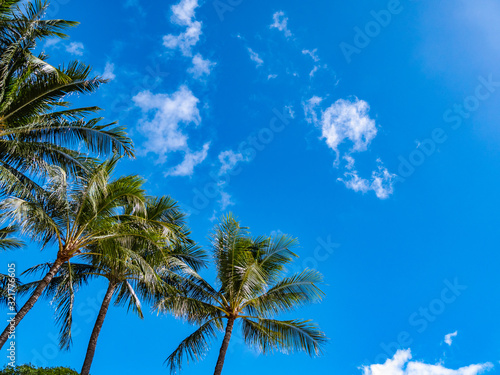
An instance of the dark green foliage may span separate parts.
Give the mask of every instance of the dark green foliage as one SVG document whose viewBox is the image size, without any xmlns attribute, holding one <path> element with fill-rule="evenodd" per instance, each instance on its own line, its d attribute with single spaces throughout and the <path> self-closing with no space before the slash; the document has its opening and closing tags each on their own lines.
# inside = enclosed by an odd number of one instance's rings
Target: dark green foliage
<svg viewBox="0 0 500 375">
<path fill-rule="evenodd" d="M 37 368 L 31 365 L 21 365 L 14 368 L 10 367 L 7 367 L 0 371 L 0 375 L 78 375 L 78 373 L 71 369 L 62 367 L 46 368 Z"/>
<path fill-rule="evenodd" d="M 100 117 L 87 118 L 101 109 L 95 106 L 83 108 L 75 108 L 68 100 L 69 96 L 90 94 L 96 91 L 106 80 L 92 75 L 92 68 L 78 60 L 56 66 L 48 63 L 48 56 L 43 53 L 33 54 L 38 44 L 48 37 L 65 38 L 64 30 L 77 24 L 76 22 L 61 20 L 45 20 L 44 16 L 49 2 L 37 0 L 27 3 L 19 1 L 0 1 L 0 194 L 22 196 L 42 194 L 42 190 L 38 183 L 46 176 L 51 165 L 57 165 L 72 175 L 85 171 L 91 156 L 98 157 L 113 152 L 133 156 L 132 142 L 127 136 L 124 128 L 113 123 L 103 124 Z"/>
</svg>

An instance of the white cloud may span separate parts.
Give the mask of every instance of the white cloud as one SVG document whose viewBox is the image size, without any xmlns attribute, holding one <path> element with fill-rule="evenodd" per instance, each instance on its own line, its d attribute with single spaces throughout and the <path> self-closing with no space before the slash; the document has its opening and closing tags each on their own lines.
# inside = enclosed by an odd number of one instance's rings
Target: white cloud
<svg viewBox="0 0 500 375">
<path fill-rule="evenodd" d="M 273 17 L 274 23 L 269 27 L 271 28 L 275 28 L 283 32 L 286 38 L 287 37 L 288 38 L 292 36 L 291 32 L 288 28 L 288 19 L 285 15 L 283 11 L 279 11 L 275 13 L 274 13 Z"/>
<path fill-rule="evenodd" d="M 191 176 L 193 173 L 196 166 L 200 164 L 206 159 L 210 145 L 210 143 L 206 143 L 200 151 L 194 152 L 186 151 L 184 159 L 182 163 L 173 168 L 169 171 L 165 173 L 165 176 Z"/>
<path fill-rule="evenodd" d="M 104 72 L 102 76 L 102 78 L 110 80 L 114 80 L 116 77 L 116 75 L 114 73 L 114 69 L 115 67 L 113 63 L 107 62 L 105 66 Z"/>
<path fill-rule="evenodd" d="M 81 56 L 82 56 L 84 51 L 84 47 L 83 43 L 79 42 L 71 42 L 70 44 L 66 46 L 66 51 L 74 55 Z"/>
<path fill-rule="evenodd" d="M 232 196 L 223 190 L 221 188 L 220 193 L 221 197 L 219 201 L 218 202 L 220 205 L 220 210 L 223 211 L 227 209 L 227 207 L 235 205 L 234 204 L 234 202 L 232 200 Z"/>
<path fill-rule="evenodd" d="M 494 367 L 491 363 L 475 364 L 463 367 L 456 370 L 446 368 L 441 364 L 433 365 L 411 360 L 412 359 L 411 350 L 398 350 L 392 359 L 388 359 L 384 364 L 375 364 L 361 367 L 364 375 L 477 375 L 489 370 Z"/>
<path fill-rule="evenodd" d="M 361 177 L 354 166 L 354 159 L 350 154 L 367 151 L 368 147 L 377 134 L 377 129 L 375 121 L 369 117 L 369 106 L 367 102 L 358 99 L 350 100 L 340 99 L 324 111 L 317 109 L 324 99 L 315 96 L 303 103 L 306 120 L 321 129 L 322 136 L 329 148 L 335 151 L 336 157 L 334 165 L 338 167 L 341 155 L 346 162 L 342 178 L 338 178 L 347 188 L 357 192 L 366 193 L 373 190 L 379 199 L 386 199 L 392 194 L 396 175 L 389 172 L 380 159 L 377 159 L 378 169 L 372 172 L 369 179 Z M 342 154 L 339 146 L 345 143 L 349 144 L 351 148 Z"/>
<path fill-rule="evenodd" d="M 257 53 L 252 50 L 251 48 L 248 48 L 248 51 L 250 55 L 250 59 L 255 62 L 257 67 L 258 67 L 262 66 L 264 62 Z"/>
<path fill-rule="evenodd" d="M 199 101 L 186 86 L 181 86 L 176 92 L 170 95 L 166 94 L 153 94 L 149 91 L 142 91 L 133 98 L 134 103 L 143 111 L 144 115 L 143 119 L 139 122 L 138 129 L 146 138 L 143 147 L 146 153 L 155 153 L 158 157 L 157 163 L 165 163 L 168 153 L 179 151 L 189 152 L 188 142 L 188 137 L 183 131 L 185 126 L 192 125 L 197 126 L 201 121 L 198 106 Z"/>
<path fill-rule="evenodd" d="M 287 110 L 289 114 L 291 119 L 295 119 L 295 113 L 294 109 L 292 105 L 285 105 L 287 106 L 283 106 L 285 107 L 283 108 Z"/>
<path fill-rule="evenodd" d="M 134 8 L 137 13 L 142 16 L 145 16 L 146 14 L 139 1 L 140 0 L 128 0 L 124 3 L 124 7 L 127 8 Z"/>
<path fill-rule="evenodd" d="M 393 194 L 393 186 L 396 175 L 389 172 L 383 165 L 379 158 L 377 161 L 379 170 L 373 171 L 370 179 L 365 179 L 359 176 L 358 172 L 354 167 L 354 159 L 349 156 L 344 158 L 348 163 L 346 167 L 347 171 L 344 172 L 343 178 L 338 178 L 338 181 L 342 182 L 347 188 L 357 192 L 366 193 L 373 190 L 379 199 L 386 199 Z"/>
<path fill-rule="evenodd" d="M 317 72 L 321 69 L 327 69 L 328 67 L 329 66 L 325 64 L 323 65 L 315 65 L 312 70 L 311 70 L 309 74 L 310 78 L 313 78 Z"/>
<path fill-rule="evenodd" d="M 319 121 L 316 109 L 321 103 L 323 100 L 323 98 L 317 96 L 313 96 L 312 98 L 303 103 L 303 104 L 305 115 L 307 122 L 317 125 L 318 125 Z"/>
<path fill-rule="evenodd" d="M 311 71 L 309 75 L 312 78 L 319 69 L 321 67 L 317 66 L 314 66 L 314 67 Z"/>
<path fill-rule="evenodd" d="M 269 74 L 268 76 L 268 80 L 274 79 L 278 77 L 278 75 L 276 74 Z"/>
<path fill-rule="evenodd" d="M 355 162 L 354 158 L 348 155 L 346 156 L 344 156 L 344 160 L 347 162 L 346 167 L 347 170 L 353 170 L 354 168 Z"/>
<path fill-rule="evenodd" d="M 192 61 L 193 65 L 192 67 L 188 69 L 188 72 L 193 75 L 194 78 L 199 78 L 205 75 L 210 75 L 212 68 L 217 64 L 207 59 L 203 59 L 202 55 L 201 54 L 197 54 L 193 57 Z"/>
<path fill-rule="evenodd" d="M 185 56 L 192 56 L 192 49 L 198 42 L 202 33 L 201 31 L 202 23 L 195 20 L 195 10 L 199 5 L 197 0 L 181 0 L 179 3 L 171 7 L 172 13 L 171 22 L 177 25 L 185 27 L 185 31 L 180 33 L 179 35 L 175 35 L 171 34 L 164 36 L 163 41 L 164 46 L 170 49 L 180 49 Z"/>
<path fill-rule="evenodd" d="M 304 49 L 303 51 L 302 49 L 302 54 L 307 55 L 308 55 L 312 58 L 314 62 L 319 62 L 320 60 L 317 54 L 317 49 L 311 50 Z"/>
<path fill-rule="evenodd" d="M 60 43 L 62 39 L 61 38 L 53 37 L 55 38 L 50 38 L 46 39 L 46 41 L 44 45 L 44 48 L 49 48 L 54 46 Z"/>
<path fill-rule="evenodd" d="M 368 146 L 377 134 L 377 128 L 374 120 L 369 117 L 368 112 L 370 108 L 367 102 L 355 98 L 353 101 L 341 99 L 337 100 L 335 103 L 322 113 L 321 125 L 322 131 L 322 138 L 325 139 L 328 146 L 337 153 L 337 160 L 339 155 L 339 145 L 347 141 L 352 142 L 352 147 L 351 152 L 359 152 L 366 151 Z"/>
<path fill-rule="evenodd" d="M 226 175 L 234 169 L 238 163 L 243 162 L 249 162 L 250 159 L 239 152 L 235 152 L 231 150 L 227 150 L 220 153 L 218 157 L 220 164 L 218 175 L 221 176 Z M 220 206 L 219 211 L 223 211 L 227 209 L 227 207 L 235 205 L 230 194 L 226 192 L 227 180 L 222 179 L 218 184 L 218 190 L 220 197 L 218 201 Z"/>
<path fill-rule="evenodd" d="M 172 18 L 173 22 L 177 23 L 181 25 L 189 25 L 192 21 L 195 16 L 195 11 L 198 6 L 199 8 L 198 0 L 182 0 L 177 4 L 172 6 L 171 9 L 173 13 Z"/>
<path fill-rule="evenodd" d="M 454 331 L 456 332 L 450 333 L 445 335 L 444 341 L 447 345 L 451 346 L 453 341 L 453 337 L 456 337 L 458 335 L 458 331 Z"/>
</svg>

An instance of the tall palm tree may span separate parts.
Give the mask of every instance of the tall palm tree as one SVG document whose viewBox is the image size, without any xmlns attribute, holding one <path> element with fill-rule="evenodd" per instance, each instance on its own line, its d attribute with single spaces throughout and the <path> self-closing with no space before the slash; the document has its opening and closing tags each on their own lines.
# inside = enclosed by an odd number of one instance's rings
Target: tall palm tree
<svg viewBox="0 0 500 375">
<path fill-rule="evenodd" d="M 161 279 L 154 269 L 160 265 L 151 264 L 141 250 L 137 252 L 132 250 L 127 258 L 112 259 L 108 257 L 94 270 L 95 274 L 107 279 L 108 287 L 93 328 L 80 374 L 89 375 L 95 352 L 98 338 L 104 322 L 111 301 L 115 296 L 115 305 L 126 305 L 143 320 L 143 315 L 141 301 L 148 301 L 160 293 L 168 293 L 172 288 Z M 183 250 L 180 253 L 165 251 L 162 257 L 166 257 L 161 267 L 174 271 L 171 267 L 186 269 L 189 265 L 180 263 L 184 263 L 183 259 L 185 254 L 197 269 L 202 263 L 201 259 L 196 260 L 198 251 L 194 245 L 176 247 L 176 250 Z"/>
<path fill-rule="evenodd" d="M 197 271 L 204 263 L 204 253 L 189 238 L 189 233 L 185 225 L 185 216 L 179 209 L 177 203 L 169 197 L 149 198 L 146 204 L 145 220 L 135 220 L 132 209 L 127 210 L 122 218 L 125 222 L 133 220 L 138 230 L 155 230 L 160 232 L 167 241 L 165 248 L 154 246 L 140 238 L 119 247 L 121 253 L 121 257 L 97 257 L 93 255 L 87 256 L 94 269 L 93 274 L 107 279 L 108 286 L 90 338 L 85 358 L 81 371 L 81 375 L 89 375 L 99 336 L 111 301 L 115 296 L 115 305 L 121 305 L 125 304 L 143 319 L 141 301 L 153 301 L 156 295 L 164 293 L 170 289 L 161 276 L 167 275 L 173 272 L 192 268 Z M 98 247 L 95 252 L 99 253 Z"/>
<path fill-rule="evenodd" d="M 83 257 L 89 263 L 79 264 L 69 262 L 60 268 L 58 275 L 54 278 L 45 290 L 44 295 L 51 298 L 56 307 L 57 321 L 61 326 L 60 345 L 62 349 L 68 349 L 71 343 L 72 316 L 75 291 L 94 277 L 101 277 L 107 279 L 108 287 L 100 308 L 89 342 L 87 351 L 81 374 L 88 375 L 95 352 L 98 337 L 104 322 L 108 308 L 114 296 L 116 305 L 128 305 L 142 320 L 143 316 L 141 301 L 153 301 L 156 295 L 173 290 L 169 284 L 165 284 L 170 275 L 175 275 L 179 272 L 183 273 L 187 270 L 197 270 L 205 264 L 205 254 L 190 238 L 184 222 L 185 215 L 180 212 L 176 202 L 169 197 L 147 199 L 145 220 L 136 222 L 141 226 L 145 225 L 162 232 L 169 240 L 170 244 L 162 248 L 151 246 L 147 242 L 136 239 L 124 245 L 118 241 L 116 245 L 120 250 L 120 256 L 110 257 L 105 255 L 101 256 L 99 246 L 95 245 L 90 254 Z M 46 272 L 50 267 L 50 263 L 32 268 L 24 273 Z M 25 293 L 36 288 L 39 281 L 23 285 L 21 292 Z M 121 220 L 134 220 L 133 215 L 127 213 Z"/>
<path fill-rule="evenodd" d="M 43 199 L 32 201 L 17 197 L 8 198 L 0 204 L 0 211 L 4 213 L 4 219 L 18 225 L 23 233 L 29 236 L 32 240 L 40 242 L 43 248 L 50 244 L 56 244 L 58 249 L 56 258 L 49 271 L 38 285 L 22 308 L 16 313 L 14 326 L 17 326 L 39 298 L 52 279 L 58 272 L 62 265 L 74 257 L 87 255 L 97 243 L 102 250 L 112 255 L 117 253 L 114 244 L 118 239 L 127 240 L 138 238 L 156 243 L 158 236 L 151 231 L 135 229 L 134 222 L 119 222 L 125 206 L 134 208 L 133 213 L 144 211 L 144 202 L 143 179 L 137 176 L 127 176 L 112 180 L 112 174 L 119 158 L 115 157 L 101 164 L 94 165 L 87 175 L 70 182 L 66 173 L 60 167 L 52 167 L 49 182 Z M 8 326 L 0 336 L 0 347 L 4 345 L 9 334 Z"/>
<path fill-rule="evenodd" d="M 178 347 L 167 359 L 172 372 L 181 368 L 183 360 L 199 360 L 209 349 L 209 341 L 215 337 L 218 331 L 223 331 L 225 322 L 225 332 L 214 374 L 221 375 L 226 354 L 235 323 L 241 320 L 241 329 L 246 343 L 259 349 L 265 353 L 279 349 L 286 352 L 298 350 L 313 355 L 320 354 L 322 345 L 327 340 L 324 334 L 311 320 L 276 320 L 275 316 L 280 313 L 291 311 L 301 306 L 321 300 L 323 294 L 317 285 L 322 281 L 322 277 L 318 272 L 309 270 L 284 278 L 285 266 L 296 256 L 291 250 L 296 243 L 295 239 L 284 236 L 275 238 L 267 237 L 250 237 L 247 229 L 243 227 L 230 215 L 219 224 L 212 236 L 212 245 L 213 257 L 217 271 L 217 287 L 213 287 L 198 275 L 185 279 L 183 293 L 165 296 L 159 300 L 156 306 L 159 311 L 169 312 L 193 324 L 200 325 L 200 328 L 180 343 Z"/>
<path fill-rule="evenodd" d="M 47 177 L 51 164 L 64 168 L 67 173 L 74 174 L 87 168 L 88 151 L 94 155 L 106 154 L 112 151 L 133 156 L 132 142 L 125 133 L 125 129 L 115 124 L 101 124 L 101 118 L 86 119 L 88 115 L 100 111 L 98 107 L 73 108 L 67 98 L 73 94 L 91 94 L 107 81 L 99 77 L 91 77 L 92 70 L 89 66 L 77 61 L 56 67 L 47 62 L 47 57 L 43 52 L 36 56 L 34 50 L 39 42 L 48 37 L 65 38 L 64 29 L 76 25 L 76 22 L 61 20 L 43 20 L 48 5 L 47 1 L 34 0 L 23 5 L 21 0 L 5 0 L 0 3 L 0 193 L 7 195 L 15 194 L 24 197 L 30 194 L 39 194 L 41 190 L 39 183 L 40 177 Z"/>
</svg>

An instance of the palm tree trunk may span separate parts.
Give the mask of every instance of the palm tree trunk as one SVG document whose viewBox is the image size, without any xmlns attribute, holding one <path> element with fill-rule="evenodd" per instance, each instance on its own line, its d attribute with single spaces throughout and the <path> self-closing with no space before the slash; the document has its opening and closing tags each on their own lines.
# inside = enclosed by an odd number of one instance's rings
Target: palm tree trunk
<svg viewBox="0 0 500 375">
<path fill-rule="evenodd" d="M 218 359 L 215 370 L 214 375 L 221 375 L 224 363 L 225 357 L 229 344 L 232 332 L 234 326 L 235 318 L 233 317 L 229 317 L 223 342 L 220 351 Z"/>
<path fill-rule="evenodd" d="M 7 341 L 12 329 L 14 329 L 32 308 L 42 294 L 45 289 L 49 284 L 57 273 L 62 265 L 66 262 L 58 257 L 54 263 L 49 271 L 38 285 L 28 300 L 23 306 L 17 313 L 14 318 L 12 322 L 8 325 L 0 336 L 0 350 Z"/>
<path fill-rule="evenodd" d="M 98 338 L 105 319 L 106 314 L 112 298 L 116 286 L 114 283 L 110 282 L 106 293 L 104 298 L 98 315 L 90 338 L 86 355 L 81 371 L 81 375 L 88 375 L 90 371 L 91 366 L 94 356 L 96 348 Z"/>
</svg>

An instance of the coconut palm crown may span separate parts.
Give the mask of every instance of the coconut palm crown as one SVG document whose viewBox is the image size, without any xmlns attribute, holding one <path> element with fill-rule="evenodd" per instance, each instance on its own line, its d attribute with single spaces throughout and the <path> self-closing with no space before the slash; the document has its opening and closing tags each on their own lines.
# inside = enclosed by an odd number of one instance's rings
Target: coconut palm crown
<svg viewBox="0 0 500 375">
<path fill-rule="evenodd" d="M 162 247 L 165 240 L 157 231 L 150 230 L 144 225 L 145 197 L 143 186 L 144 180 L 137 176 L 126 176 L 114 179 L 112 175 L 119 158 L 115 157 L 103 163 L 94 165 L 87 175 L 70 180 L 64 170 L 58 167 L 51 167 L 49 184 L 44 188 L 45 194 L 43 198 L 36 201 L 15 197 L 8 198 L 0 204 L 0 210 L 3 214 L 3 219 L 18 226 L 22 232 L 35 242 L 39 242 L 43 248 L 49 245 L 56 245 L 57 253 L 49 271 L 17 314 L 15 318 L 15 326 L 19 323 L 33 306 L 62 265 L 75 257 L 82 257 L 89 253 L 96 244 L 109 256 L 119 256 L 119 250 L 116 246 L 116 241 L 130 241 L 136 237 Z M 122 220 L 125 210 L 133 206 L 132 214 L 136 220 Z M 8 334 L 8 327 L 0 336 L 0 346 L 4 344 Z M 135 222 L 141 220 L 141 225 Z"/>
<path fill-rule="evenodd" d="M 86 117 L 100 110 L 97 106 L 78 108 L 72 107 L 68 96 L 94 93 L 106 80 L 92 75 L 92 68 L 78 61 L 72 61 L 65 65 L 54 66 L 48 63 L 48 56 L 41 52 L 35 55 L 35 48 L 48 38 L 66 38 L 63 30 L 78 23 L 64 20 L 45 20 L 44 16 L 49 2 L 37 0 L 26 3 L 20 0 L 5 0 L 0 3 L 0 194 L 7 196 L 13 194 L 20 196 L 40 193 L 39 179 L 47 176 L 51 165 L 61 166 L 67 173 L 74 174 L 86 168 L 86 162 L 92 155 L 97 156 L 114 152 L 134 156 L 131 140 L 127 136 L 124 128 L 114 124 L 101 124 L 102 118 L 88 118 Z"/>
<path fill-rule="evenodd" d="M 310 320 L 276 320 L 276 315 L 294 310 L 307 304 L 321 301 L 323 294 L 317 285 L 322 282 L 322 277 L 317 271 L 307 270 L 284 278 L 285 268 L 296 256 L 291 250 L 296 244 L 296 240 L 286 236 L 274 237 L 251 237 L 246 228 L 241 227 L 233 216 L 229 214 L 216 228 L 211 237 L 213 256 L 217 271 L 217 287 L 213 287 L 199 275 L 195 275 L 184 282 L 186 287 L 183 293 L 161 297 L 156 306 L 159 311 L 168 312 L 193 324 L 199 325 L 199 329 L 182 341 L 175 351 L 168 357 L 167 361 L 172 372 L 180 369 L 184 360 L 200 360 L 210 348 L 210 342 L 220 330 L 225 332 L 214 374 L 221 374 L 232 332 L 236 322 L 241 322 L 240 327 L 245 343 L 265 353 L 280 350 L 284 352 L 303 351 L 311 355 L 319 355 L 322 351 L 322 346 L 327 340 L 323 332 Z"/>
<path fill-rule="evenodd" d="M 108 286 L 90 338 L 81 374 L 85 375 L 89 373 L 97 344 L 97 340 L 113 297 L 117 306 L 125 305 L 142 319 L 143 315 L 142 301 L 152 302 L 156 295 L 166 293 L 173 288 L 164 283 L 170 273 L 173 276 L 188 270 L 196 270 L 205 265 L 205 253 L 189 237 L 190 233 L 185 226 L 185 216 L 179 209 L 176 201 L 168 197 L 150 197 L 146 200 L 144 217 L 137 218 L 132 207 L 127 207 L 120 217 L 120 222 L 127 222 L 139 228 L 158 230 L 163 237 L 168 239 L 166 246 L 158 247 L 139 237 L 125 243 L 119 240 L 115 242 L 116 253 L 109 255 L 97 244 L 90 247 L 89 252 L 80 258 L 88 263 L 74 263 L 70 261 L 63 265 L 44 291 L 43 296 L 50 298 L 56 309 L 56 320 L 60 328 L 60 349 L 69 349 L 72 341 L 73 312 L 76 292 L 95 278 L 106 278 Z M 27 270 L 25 274 L 41 273 L 45 274 L 51 269 L 51 264 L 43 264 Z M 20 290 L 24 294 L 34 291 L 41 281 L 37 281 L 23 285 Z"/>
</svg>

